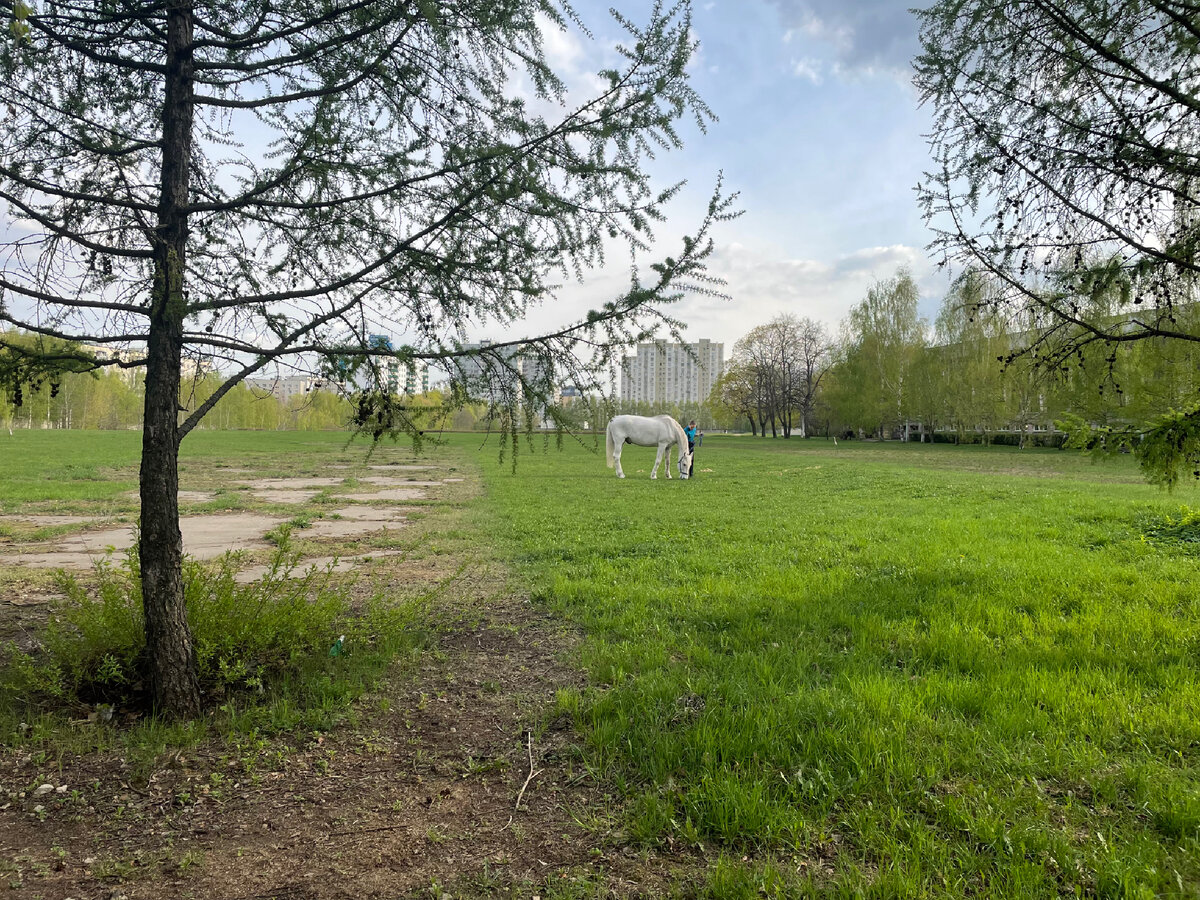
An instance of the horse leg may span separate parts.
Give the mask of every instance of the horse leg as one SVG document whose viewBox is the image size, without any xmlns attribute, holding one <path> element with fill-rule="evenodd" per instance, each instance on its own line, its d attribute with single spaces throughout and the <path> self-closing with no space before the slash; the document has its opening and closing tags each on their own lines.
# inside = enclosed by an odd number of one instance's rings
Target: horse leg
<svg viewBox="0 0 1200 900">
<path fill-rule="evenodd" d="M 664 449 L 665 457 L 664 461 L 666 477 L 668 479 L 672 479 L 671 468 L 671 445 L 667 444 Z"/>
<path fill-rule="evenodd" d="M 616 443 L 613 454 L 614 465 L 616 474 L 618 478 L 625 478 L 621 465 L 621 454 L 623 447 L 623 443 Z"/>
<path fill-rule="evenodd" d="M 663 453 L 662 447 L 660 445 L 657 450 L 654 464 L 651 475 L 651 479 L 657 479 L 657 471 L 659 467 Z"/>
</svg>

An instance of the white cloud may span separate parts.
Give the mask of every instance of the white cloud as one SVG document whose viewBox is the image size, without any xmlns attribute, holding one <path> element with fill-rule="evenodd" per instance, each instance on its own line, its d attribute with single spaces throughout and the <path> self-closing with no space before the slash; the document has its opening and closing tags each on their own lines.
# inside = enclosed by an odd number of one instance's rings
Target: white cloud
<svg viewBox="0 0 1200 900">
<path fill-rule="evenodd" d="M 688 334 L 722 340 L 729 346 L 754 327 L 786 312 L 823 321 L 834 331 L 853 305 L 860 303 L 873 282 L 893 276 L 900 267 L 909 268 L 923 292 L 940 290 L 937 279 L 931 277 L 933 269 L 920 248 L 899 245 L 862 248 L 831 260 L 781 258 L 736 242 L 718 248 L 712 261 L 712 272 L 726 279 L 730 301 L 688 301 L 679 313 L 690 325 Z M 922 307 L 937 303 L 941 296 L 930 296 Z"/>
<path fill-rule="evenodd" d="M 791 64 L 792 68 L 792 74 L 796 77 L 810 81 L 813 85 L 820 85 L 823 80 L 820 61 L 808 57 L 799 59 L 792 60 Z"/>
<path fill-rule="evenodd" d="M 846 73 L 869 74 L 884 73 L 908 82 L 911 72 L 911 61 L 919 50 L 917 21 L 905 4 L 890 0 L 768 0 L 779 9 L 785 26 L 784 41 L 791 42 L 797 33 L 830 46 Z"/>
</svg>

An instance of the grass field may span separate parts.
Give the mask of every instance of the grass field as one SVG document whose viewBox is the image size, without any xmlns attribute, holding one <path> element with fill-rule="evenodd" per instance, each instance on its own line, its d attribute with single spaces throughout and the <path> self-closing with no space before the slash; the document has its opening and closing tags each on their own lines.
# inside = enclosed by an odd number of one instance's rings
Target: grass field
<svg viewBox="0 0 1200 900">
<path fill-rule="evenodd" d="M 479 435 L 450 435 L 448 448 L 430 452 L 482 470 L 487 493 L 466 503 L 449 541 L 512 567 L 543 609 L 574 624 L 582 636 L 578 655 L 591 687 L 559 691 L 556 709 L 574 717 L 586 769 L 625 801 L 612 810 L 575 811 L 601 844 L 618 838 L 702 868 L 704 896 L 1103 897 L 1197 896 L 1200 892 L 1200 521 L 1200 490 L 1190 483 L 1171 496 L 1143 484 L 1130 458 L 1101 463 L 1061 451 L 706 437 L 693 481 L 648 480 L 653 450 L 626 448 L 626 480 L 617 480 L 592 445 L 567 439 L 561 452 L 540 437 L 522 448 L 516 474 Z M 138 434 L 33 432 L 0 446 L 0 513 L 89 511 L 127 517 L 135 507 Z M 198 432 L 182 445 L 183 487 L 220 489 L 222 466 L 293 476 L 336 460 L 361 461 L 364 449 L 335 434 Z"/>
<path fill-rule="evenodd" d="M 484 453 L 490 530 L 534 585 L 535 596 L 586 632 L 582 660 L 593 687 L 558 699 L 576 718 L 595 769 L 630 797 L 629 830 L 641 841 L 691 847 L 722 857 L 709 871 L 715 896 L 828 892 L 845 895 L 1047 897 L 1069 894 L 1129 897 L 1200 894 L 1200 527 L 1179 510 L 1200 496 L 1192 485 L 1170 496 L 1143 484 L 1129 459 L 1097 464 L 1071 453 L 996 448 L 758 440 L 709 436 L 697 457 L 698 478 L 687 482 L 648 479 L 653 450 L 626 449 L 624 482 L 615 479 L 599 457 L 569 443 L 563 453 L 524 454 L 515 476 Z"/>
</svg>

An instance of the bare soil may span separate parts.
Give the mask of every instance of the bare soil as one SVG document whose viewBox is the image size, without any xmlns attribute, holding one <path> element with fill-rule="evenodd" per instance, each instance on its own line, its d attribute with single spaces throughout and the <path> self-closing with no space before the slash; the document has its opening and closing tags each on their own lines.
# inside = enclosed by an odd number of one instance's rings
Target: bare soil
<svg viewBox="0 0 1200 900">
<path fill-rule="evenodd" d="M 186 553 L 199 559 L 212 559 L 231 549 L 266 549 L 269 545 L 262 540 L 262 535 L 285 520 L 281 518 L 245 513 L 235 514 L 181 517 L 180 524 Z M 45 547 L 37 545 L 25 548 L 20 553 L 0 556 L 0 565 L 7 564 L 38 568 L 88 569 L 104 556 L 109 548 L 119 551 L 128 549 L 134 543 L 134 527 L 130 525 L 87 532 L 62 537 Z"/>
<path fill-rule="evenodd" d="M 569 884 L 608 896 L 663 896 L 696 861 L 689 854 L 655 854 L 629 845 L 618 828 L 618 803 L 606 787 L 589 776 L 569 720 L 553 717 L 555 690 L 582 682 L 580 673 L 563 660 L 573 638 L 519 596 L 489 596 L 489 585 L 477 584 L 462 595 L 483 612 L 449 622 L 416 673 L 399 672 L 377 693 L 360 701 L 358 722 L 327 734 L 293 735 L 238 748 L 220 742 L 165 756 L 150 775 L 141 777 L 116 753 L 47 760 L 11 751 L 0 757 L 0 857 L 4 882 L 16 896 L 54 900 L 104 898 L 350 898 L 540 896 Z"/>
</svg>

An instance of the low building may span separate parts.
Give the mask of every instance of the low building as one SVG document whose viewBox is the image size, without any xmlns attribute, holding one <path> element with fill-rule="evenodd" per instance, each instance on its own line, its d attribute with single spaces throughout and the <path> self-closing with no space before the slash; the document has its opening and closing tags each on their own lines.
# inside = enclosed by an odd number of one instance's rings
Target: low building
<svg viewBox="0 0 1200 900">
<path fill-rule="evenodd" d="M 248 388 L 257 392 L 271 394 L 284 405 L 288 404 L 293 397 L 304 395 L 323 388 L 337 388 L 335 385 L 320 377 L 309 375 L 291 375 L 272 378 L 247 378 L 244 382 Z"/>
</svg>

